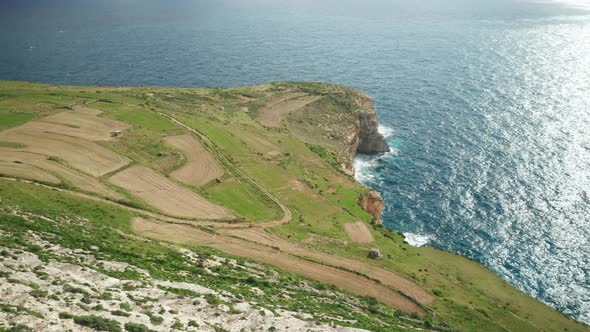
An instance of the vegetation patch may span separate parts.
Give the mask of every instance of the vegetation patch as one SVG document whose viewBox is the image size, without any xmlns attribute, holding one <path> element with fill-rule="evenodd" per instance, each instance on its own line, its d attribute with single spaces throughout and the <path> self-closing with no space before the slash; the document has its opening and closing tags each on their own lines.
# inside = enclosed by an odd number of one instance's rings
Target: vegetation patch
<svg viewBox="0 0 590 332">
<path fill-rule="evenodd" d="M 79 325 L 91 328 L 98 331 L 119 332 L 123 331 L 122 330 L 120 325 L 117 321 L 97 316 L 93 315 L 86 316 L 76 316 L 73 318 L 75 323 Z"/>
</svg>

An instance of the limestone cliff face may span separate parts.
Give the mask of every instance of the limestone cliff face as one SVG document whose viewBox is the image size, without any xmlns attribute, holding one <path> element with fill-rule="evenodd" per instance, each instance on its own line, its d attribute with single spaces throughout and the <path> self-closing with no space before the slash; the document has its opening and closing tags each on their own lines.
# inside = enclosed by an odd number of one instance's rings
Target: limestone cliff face
<svg viewBox="0 0 590 332">
<path fill-rule="evenodd" d="M 359 109 L 355 112 L 357 119 L 356 124 L 346 137 L 349 150 L 350 162 L 344 165 L 345 170 L 350 174 L 354 175 L 353 161 L 357 154 L 371 154 L 389 152 L 390 148 L 382 135 L 378 131 L 378 125 L 377 116 L 372 99 L 367 94 L 362 94 L 355 102 Z M 359 203 L 362 208 L 373 216 L 373 223 L 377 224 L 381 224 L 381 215 L 384 209 L 384 201 L 379 192 L 371 191 L 368 195 L 360 196 Z"/>
<path fill-rule="evenodd" d="M 377 224 L 381 224 L 381 214 L 384 209 L 384 202 L 380 194 L 375 191 L 371 191 L 368 195 L 360 197 L 359 202 L 360 206 L 366 211 L 372 215 L 373 215 L 373 223 Z"/>
<path fill-rule="evenodd" d="M 354 127 L 345 135 L 345 139 L 348 150 L 349 160 L 342 166 L 346 172 L 352 175 L 354 174 L 353 160 L 358 153 L 363 154 L 371 154 L 389 152 L 390 149 L 382 134 L 378 133 L 378 126 L 377 115 L 375 111 L 372 99 L 367 95 L 364 94 L 354 101 L 358 108 L 354 113 L 356 120 Z"/>
<path fill-rule="evenodd" d="M 359 121 L 359 142 L 356 149 L 356 153 L 367 154 L 389 152 L 390 149 L 383 136 L 383 135 L 378 132 L 378 124 L 376 114 L 373 110 L 373 112 L 362 112 L 358 113 Z"/>
</svg>

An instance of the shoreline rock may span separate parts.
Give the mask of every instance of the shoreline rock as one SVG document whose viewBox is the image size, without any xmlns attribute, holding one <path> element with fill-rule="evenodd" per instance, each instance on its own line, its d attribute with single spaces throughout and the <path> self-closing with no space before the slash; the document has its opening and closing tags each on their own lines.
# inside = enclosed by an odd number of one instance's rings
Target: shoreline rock
<svg viewBox="0 0 590 332">
<path fill-rule="evenodd" d="M 378 124 L 377 115 L 374 108 L 374 103 L 370 96 L 363 93 L 353 102 L 357 108 L 354 113 L 356 114 L 357 120 L 353 128 L 345 137 L 348 148 L 348 152 L 349 160 L 343 166 L 343 170 L 353 177 L 355 172 L 353 162 L 357 154 L 375 154 L 389 152 L 390 148 L 382 134 L 378 130 Z"/>
<path fill-rule="evenodd" d="M 375 191 L 371 191 L 370 193 L 364 196 L 361 196 L 359 200 L 359 204 L 363 210 L 364 210 L 374 216 L 372 222 L 377 225 L 381 225 L 381 215 L 384 209 L 384 201 L 381 196 L 379 192 Z"/>
</svg>

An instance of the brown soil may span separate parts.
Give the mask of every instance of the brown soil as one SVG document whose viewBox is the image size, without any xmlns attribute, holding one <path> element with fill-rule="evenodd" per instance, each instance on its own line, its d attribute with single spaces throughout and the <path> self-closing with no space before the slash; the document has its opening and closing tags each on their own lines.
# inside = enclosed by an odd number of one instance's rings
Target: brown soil
<svg viewBox="0 0 590 332">
<path fill-rule="evenodd" d="M 348 259 L 343 257 L 322 252 L 308 248 L 293 243 L 285 239 L 259 228 L 240 228 L 231 229 L 227 228 L 219 231 L 223 234 L 229 235 L 269 246 L 274 246 L 285 252 L 302 257 L 308 257 L 318 261 L 321 261 L 333 266 L 341 267 L 349 270 L 356 271 L 379 281 L 383 284 L 399 290 L 418 302 L 424 305 L 428 305 L 433 301 L 433 297 L 419 286 L 399 275 L 391 271 L 354 259 Z"/>
<path fill-rule="evenodd" d="M 236 238 L 216 234 L 212 234 L 187 225 L 170 224 L 146 219 L 137 218 L 133 220 L 132 227 L 135 233 L 143 236 L 190 245 L 207 246 L 231 254 L 256 260 L 265 263 L 317 280 L 328 283 L 360 295 L 371 296 L 386 304 L 390 305 L 406 312 L 414 312 L 423 317 L 425 312 L 417 304 L 401 295 L 394 290 L 376 281 L 345 270 L 304 259 L 283 251 L 274 249 L 268 246 Z"/>
<path fill-rule="evenodd" d="M 15 150 L 31 152 L 60 158 L 73 167 L 94 176 L 100 176 L 118 169 L 130 163 L 129 159 L 95 143 L 90 140 L 109 140 L 112 131 L 125 129 L 129 126 L 120 122 L 98 117 L 99 111 L 83 107 L 72 111 L 67 111 L 29 122 L 17 127 L 0 132 L 0 141 L 19 143 L 26 146 Z"/>
<path fill-rule="evenodd" d="M 0 174 L 34 180 L 50 183 L 57 184 L 61 183 L 60 179 L 49 173 L 41 169 L 31 165 L 15 163 L 12 162 L 0 161 Z"/>
<path fill-rule="evenodd" d="M 163 176 L 143 166 L 135 165 L 116 174 L 110 178 L 110 182 L 124 188 L 150 205 L 162 211 L 167 214 L 181 217 L 211 219 L 232 219 L 234 216 L 230 211 L 218 205 L 212 203 L 203 198 L 192 191 L 177 184 Z"/>
<path fill-rule="evenodd" d="M 362 222 L 351 222 L 344 225 L 345 230 L 351 241 L 357 243 L 369 243 L 374 242 L 374 239 L 366 224 Z"/>
<path fill-rule="evenodd" d="M 263 108 L 259 109 L 256 115 L 256 120 L 263 125 L 267 127 L 281 127 L 281 121 L 287 114 L 300 109 L 309 104 L 321 98 L 321 96 L 314 96 L 303 93 L 289 93 L 273 99 L 269 100 Z"/>
<path fill-rule="evenodd" d="M 73 111 L 66 111 L 56 114 L 48 116 L 24 125 L 30 130 L 34 130 L 54 133 L 81 138 L 92 141 L 103 141 L 112 140 L 115 138 L 110 134 L 116 131 L 128 129 L 130 125 L 126 123 L 98 116 L 102 111 L 84 106 L 75 106 Z"/>
<path fill-rule="evenodd" d="M 187 161 L 185 165 L 170 174 L 174 178 L 186 184 L 198 186 L 201 186 L 215 179 L 220 177 L 224 174 L 224 170 L 221 166 L 211 155 L 199 141 L 193 135 L 187 134 L 186 135 L 170 136 L 165 138 L 165 142 L 182 151 Z"/>
<path fill-rule="evenodd" d="M 110 189 L 105 185 L 99 181 L 87 175 L 65 166 L 55 161 L 49 160 L 47 156 L 39 154 L 21 151 L 16 151 L 12 149 L 4 149 L 0 148 L 0 160 L 7 162 L 12 162 L 17 161 L 23 164 L 32 165 L 44 170 L 57 174 L 73 185 L 85 191 L 92 192 L 97 194 L 115 199 L 124 199 L 124 196 Z M 40 177 L 36 177 L 34 173 L 30 173 L 28 177 L 24 177 L 32 180 L 47 181 Z M 8 175 L 19 176 L 16 174 L 10 174 Z"/>
</svg>

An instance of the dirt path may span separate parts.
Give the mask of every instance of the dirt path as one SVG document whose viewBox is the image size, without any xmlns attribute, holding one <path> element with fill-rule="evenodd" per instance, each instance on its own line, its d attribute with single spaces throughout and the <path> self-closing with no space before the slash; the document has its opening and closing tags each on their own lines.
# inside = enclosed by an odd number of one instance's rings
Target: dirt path
<svg viewBox="0 0 590 332">
<path fill-rule="evenodd" d="M 277 247 L 282 251 L 297 256 L 310 258 L 317 261 L 321 261 L 330 265 L 358 272 L 385 285 L 398 289 L 411 298 L 424 305 L 428 305 L 433 302 L 433 297 L 419 286 L 399 275 L 391 271 L 360 261 L 326 253 L 308 248 L 298 245 L 276 235 L 270 233 L 263 229 L 255 228 L 249 228 L 247 229 L 224 229 L 218 231 L 222 234 L 273 247 Z"/>
<path fill-rule="evenodd" d="M 142 236 L 183 244 L 210 247 L 230 254 L 248 258 L 275 266 L 304 276 L 313 279 L 328 283 L 359 295 L 371 296 L 384 303 L 409 313 L 415 313 L 423 317 L 426 313 L 415 303 L 385 285 L 352 272 L 304 259 L 283 251 L 274 249 L 268 246 L 236 238 L 210 233 L 185 225 L 172 225 L 161 222 L 139 218 L 134 218 L 132 228 L 135 233 Z"/>
</svg>

